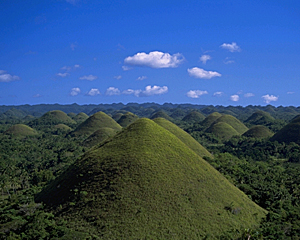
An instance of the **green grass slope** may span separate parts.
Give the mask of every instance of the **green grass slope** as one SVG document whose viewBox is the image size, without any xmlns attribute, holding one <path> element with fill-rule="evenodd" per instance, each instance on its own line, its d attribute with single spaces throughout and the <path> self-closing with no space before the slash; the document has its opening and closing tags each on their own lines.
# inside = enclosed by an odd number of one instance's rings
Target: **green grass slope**
<svg viewBox="0 0 300 240">
<path fill-rule="evenodd" d="M 220 117 L 216 119 L 216 121 L 212 124 L 220 123 L 218 122 L 222 122 L 226 123 L 232 127 L 240 134 L 241 134 L 245 133 L 248 129 L 243 123 L 233 116 L 225 114 Z"/>
<path fill-rule="evenodd" d="M 254 126 L 244 133 L 243 136 L 257 138 L 268 138 L 273 136 L 274 134 L 273 132 L 268 129 L 268 128 L 262 125 L 258 125 Z"/>
<path fill-rule="evenodd" d="M 251 115 L 245 122 L 254 125 L 265 125 L 269 123 L 274 122 L 275 119 L 270 115 L 270 113 L 262 111 L 257 111 Z"/>
<path fill-rule="evenodd" d="M 173 134 L 177 137 L 190 148 L 196 153 L 200 156 L 202 157 L 206 156 L 211 157 L 213 156 L 198 142 L 189 134 L 174 124 L 167 120 L 163 118 L 155 118 L 157 119 L 153 119 L 153 121 L 167 130 Z"/>
<path fill-rule="evenodd" d="M 62 124 L 71 125 L 76 124 L 76 122 L 70 118 L 67 114 L 59 110 L 55 110 L 46 113 L 42 116 L 39 118 L 29 122 L 28 125 L 32 127 L 36 127 L 52 125 Z"/>
<path fill-rule="evenodd" d="M 42 201 L 55 212 L 57 218 L 65 220 L 66 226 L 82 232 L 96 235 L 101 239 L 200 239 L 209 234 L 215 236 L 233 228 L 249 228 L 258 223 L 266 212 L 258 206 L 217 171 L 193 151 L 173 134 L 149 119 L 139 119 L 109 140 L 104 142 L 98 147 L 88 152 L 46 188 L 36 197 L 36 201 Z"/>
<path fill-rule="evenodd" d="M 105 127 L 103 127 L 96 131 L 87 138 L 82 144 L 83 146 L 90 147 L 94 146 L 100 143 L 110 137 L 115 135 L 117 132 L 117 130 L 111 128 Z"/>
<path fill-rule="evenodd" d="M 116 113 L 111 117 L 115 120 L 116 121 L 117 121 L 121 118 L 124 113 L 118 112 Z"/>
<path fill-rule="evenodd" d="M 128 113 L 123 114 L 119 119 L 117 122 L 120 126 L 125 127 L 126 127 L 137 120 L 138 119 L 140 118 L 136 115 L 130 112 L 126 112 Z"/>
<path fill-rule="evenodd" d="M 183 121 L 191 123 L 200 122 L 204 120 L 205 118 L 205 116 L 199 112 L 197 111 L 193 111 L 191 112 L 185 116 L 182 120 Z"/>
<path fill-rule="evenodd" d="M 109 116 L 106 114 L 102 112 L 97 112 L 91 116 L 86 120 L 79 125 L 71 134 L 73 136 L 88 136 L 95 132 L 97 130 L 101 128 L 106 127 L 114 129 L 118 131 L 122 129 L 122 127 Z"/>
<path fill-rule="evenodd" d="M 225 122 L 218 122 L 213 124 L 204 132 L 215 134 L 213 135 L 217 136 L 220 140 L 224 141 L 228 140 L 232 137 L 238 135 L 240 135 L 234 128 Z"/>
<path fill-rule="evenodd" d="M 213 112 L 215 113 L 212 113 L 205 118 L 201 123 L 201 125 L 202 125 L 206 128 L 207 128 L 220 117 L 223 115 L 217 112 Z"/>
<path fill-rule="evenodd" d="M 19 137 L 32 136 L 37 134 L 37 132 L 35 130 L 28 126 L 23 124 L 17 124 L 12 126 L 3 133 L 9 135 L 10 135 L 14 137 Z"/>
<path fill-rule="evenodd" d="M 74 115 L 73 120 L 77 122 L 77 123 L 81 123 L 88 119 L 90 117 L 88 115 L 82 112 L 78 113 L 75 117 Z"/>
</svg>

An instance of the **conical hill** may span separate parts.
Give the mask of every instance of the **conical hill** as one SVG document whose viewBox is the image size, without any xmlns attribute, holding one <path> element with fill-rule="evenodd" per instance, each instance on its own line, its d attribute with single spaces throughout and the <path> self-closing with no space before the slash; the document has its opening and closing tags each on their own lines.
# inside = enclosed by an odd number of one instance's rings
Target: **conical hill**
<svg viewBox="0 0 300 240">
<path fill-rule="evenodd" d="M 86 120 L 87 120 L 89 116 L 85 113 L 81 112 L 79 113 L 75 116 L 73 117 L 73 121 L 74 119 L 77 123 L 81 123 Z"/>
<path fill-rule="evenodd" d="M 257 125 L 265 125 L 271 122 L 273 122 L 276 120 L 267 112 L 261 111 L 257 111 L 251 115 L 245 122 L 250 124 Z"/>
<path fill-rule="evenodd" d="M 59 110 L 55 110 L 46 113 L 42 116 L 39 118 L 29 122 L 28 125 L 32 127 L 39 127 L 51 125 L 53 126 L 58 124 L 62 124 L 71 125 L 76 124 L 76 122 L 70 118 L 67 114 Z"/>
<path fill-rule="evenodd" d="M 82 145 L 87 147 L 91 147 L 100 143 L 110 137 L 115 135 L 117 132 L 117 130 L 111 128 L 105 127 L 99 129 L 89 136 L 82 144 Z"/>
<path fill-rule="evenodd" d="M 201 124 L 206 128 L 207 128 L 220 117 L 223 115 L 217 112 L 213 112 L 215 113 L 212 113 L 205 118 L 202 122 Z"/>
<path fill-rule="evenodd" d="M 80 135 L 86 136 L 90 135 L 100 128 L 106 127 L 114 129 L 118 131 L 122 129 L 122 127 L 109 116 L 103 112 L 97 112 L 91 116 L 86 120 L 79 125 L 71 134 L 73 136 L 82 136 Z"/>
<path fill-rule="evenodd" d="M 38 133 L 35 130 L 28 126 L 23 124 L 17 124 L 12 126 L 3 133 L 6 134 L 10 135 L 14 137 L 23 137 L 36 135 Z"/>
<path fill-rule="evenodd" d="M 294 120 L 285 126 L 271 137 L 270 140 L 273 141 L 283 142 L 287 143 L 294 142 L 298 144 L 300 144 L 300 120 L 299 122 L 300 118 L 299 119 L 295 118 Z"/>
<path fill-rule="evenodd" d="M 240 135 L 234 128 L 227 123 L 225 122 L 219 122 L 212 124 L 205 132 L 214 134 L 216 136 L 221 140 L 224 141 L 228 140 L 232 137 L 238 135 Z"/>
<path fill-rule="evenodd" d="M 243 123 L 233 116 L 225 114 L 220 117 L 216 119 L 216 121 L 212 124 L 220 123 L 218 122 L 222 122 L 226 123 L 232 127 L 240 134 L 241 134 L 245 133 L 248 129 Z"/>
<path fill-rule="evenodd" d="M 269 130 L 270 129 L 262 125 L 257 125 L 250 128 L 250 129 L 243 134 L 243 136 L 257 138 L 268 138 L 273 136 L 274 134 L 273 132 Z"/>
<path fill-rule="evenodd" d="M 232 229 L 251 228 L 265 215 L 265 211 L 254 203 L 242 192 L 234 186 L 224 177 L 173 134 L 149 119 L 139 119 L 109 140 L 102 143 L 98 148 L 94 148 L 79 159 L 66 171 L 39 194 L 35 200 L 45 202 L 48 207 L 52 206 L 57 218 L 61 218 L 66 222 L 66 226 L 75 228 L 79 231 L 96 235 L 103 239 L 201 239 L 208 235 L 215 236 Z"/>
<path fill-rule="evenodd" d="M 192 123 L 199 122 L 203 121 L 205 118 L 205 116 L 199 112 L 197 111 L 193 111 L 191 112 L 185 116 L 182 120 L 186 122 Z"/>
<path fill-rule="evenodd" d="M 136 115 L 130 112 L 126 112 L 128 113 L 123 114 L 117 122 L 120 126 L 125 127 L 126 127 L 137 120 L 138 119 L 140 118 Z"/>
<path fill-rule="evenodd" d="M 151 119 L 160 118 L 164 118 L 170 121 L 174 120 L 165 112 L 161 110 L 159 111 L 158 111 L 152 114 L 150 118 Z"/>
<path fill-rule="evenodd" d="M 212 155 L 198 142 L 190 135 L 186 132 L 174 124 L 167 120 L 163 118 L 157 118 L 153 120 L 153 121 L 172 133 L 176 136 L 184 143 L 200 156 L 202 157 L 206 156 L 208 157 L 212 157 Z"/>
</svg>

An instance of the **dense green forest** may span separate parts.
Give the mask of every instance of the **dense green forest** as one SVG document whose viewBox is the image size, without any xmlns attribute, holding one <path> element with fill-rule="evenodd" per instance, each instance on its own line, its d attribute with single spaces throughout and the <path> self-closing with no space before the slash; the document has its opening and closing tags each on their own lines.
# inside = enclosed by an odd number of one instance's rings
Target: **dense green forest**
<svg viewBox="0 0 300 240">
<path fill-rule="evenodd" d="M 107 200 L 107 196 L 96 195 L 90 196 L 90 188 L 86 188 L 84 184 L 90 180 L 83 181 L 75 188 L 70 185 L 66 194 L 67 200 L 59 200 L 60 196 L 51 191 L 54 185 L 64 181 L 69 177 L 72 183 L 72 171 L 80 172 L 82 164 L 86 161 L 93 165 L 93 158 L 98 154 L 107 158 L 116 158 L 119 150 L 127 165 L 112 166 L 113 162 L 107 168 L 107 178 L 101 181 L 115 181 L 110 175 L 122 175 L 133 163 L 126 160 L 130 158 L 139 160 L 138 148 L 161 144 L 155 151 L 145 150 L 151 159 L 157 155 L 166 160 L 176 162 L 172 174 L 177 175 L 181 165 L 187 159 L 204 159 L 203 165 L 184 165 L 184 169 L 205 168 L 207 162 L 247 196 L 250 206 L 253 202 L 264 210 L 255 209 L 262 216 L 256 224 L 254 219 L 241 215 L 246 207 L 237 206 L 238 197 L 217 211 L 221 217 L 217 221 L 234 218 L 237 224 L 217 231 L 211 229 L 204 234 L 199 230 L 199 235 L 180 235 L 182 226 L 165 233 L 167 235 L 152 235 L 148 238 L 167 238 L 174 239 L 172 232 L 181 239 L 187 236 L 192 236 L 196 239 L 300 239 L 300 144 L 300 108 L 296 107 L 253 106 L 237 107 L 210 106 L 183 104 L 167 104 L 161 105 L 153 103 L 139 104 L 132 103 L 126 105 L 120 104 L 80 105 L 45 105 L 0 106 L 0 239 L 105 239 L 106 235 L 100 236 L 98 232 L 101 221 L 85 211 L 93 211 L 92 199 L 103 198 Z M 179 193 L 184 196 L 178 198 L 182 208 L 189 206 L 187 211 L 191 210 L 193 203 L 199 205 L 198 196 L 190 193 Z M 192 182 L 206 183 L 211 189 L 210 195 L 219 194 L 208 182 L 197 180 L 197 172 L 191 172 L 191 178 L 183 184 L 180 192 Z M 109 205 L 116 197 L 112 190 L 119 186 L 114 182 L 102 193 L 109 194 Z M 193 227 L 198 226 L 196 220 L 189 219 L 189 223 L 182 221 L 187 232 L 194 232 Z M 78 216 L 78 211 L 93 219 L 84 219 L 84 225 Z M 165 177 L 163 173 L 157 172 L 166 185 L 172 185 Z M 171 191 L 165 195 L 172 199 L 172 191 L 177 191 L 175 187 Z M 133 146 L 129 155 L 124 149 Z M 228 189 L 228 194 L 233 195 L 239 194 Z M 154 180 L 145 178 L 140 184 Z M 243 219 L 254 223 L 247 226 Z M 139 142 L 130 143 L 143 135 Z M 95 168 L 85 170 L 87 175 Z M 144 209 L 137 209 L 138 213 L 143 213 Z M 157 194 L 165 201 L 159 190 Z M 173 155 L 182 151 L 182 156 Z M 125 179 L 133 178 L 130 173 Z M 99 210 L 99 215 L 107 216 Z M 138 169 L 142 165 L 137 165 L 133 168 Z M 149 128 L 148 132 L 140 130 Z M 179 161 L 183 155 L 187 157 Z M 104 171 L 102 165 L 99 171 Z M 152 120 L 138 120 L 142 118 Z M 156 223 L 149 222 L 149 226 Z M 103 232 L 110 232 L 103 228 Z M 150 137 L 145 136 L 150 132 Z"/>
</svg>

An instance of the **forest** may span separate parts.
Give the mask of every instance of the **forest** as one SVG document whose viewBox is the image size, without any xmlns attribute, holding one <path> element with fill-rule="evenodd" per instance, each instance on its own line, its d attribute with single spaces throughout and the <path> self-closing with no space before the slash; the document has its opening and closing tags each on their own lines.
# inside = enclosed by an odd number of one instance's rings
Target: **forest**
<svg viewBox="0 0 300 240">
<path fill-rule="evenodd" d="M 72 188 L 72 195 L 68 196 L 68 207 L 58 200 L 55 206 L 43 199 L 50 197 L 53 186 L 70 173 L 70 169 L 79 169 L 80 164 L 93 156 L 104 147 L 122 140 L 126 136 L 134 138 L 133 132 L 145 125 L 152 131 L 156 131 L 154 123 L 168 130 L 171 140 L 175 135 L 184 143 L 191 141 L 188 149 L 182 152 L 188 156 L 194 156 L 195 152 L 221 174 L 233 185 L 246 194 L 247 198 L 263 209 L 265 216 L 250 227 L 240 224 L 235 227 L 224 228 L 218 235 L 208 231 L 203 235 L 199 234 L 197 239 L 300 239 L 300 204 L 300 107 L 248 106 L 214 106 L 168 103 L 161 105 L 153 103 L 139 104 L 135 103 L 119 104 L 79 105 L 75 104 L 69 105 L 52 104 L 9 106 L 0 106 L 0 239 L 106 239 L 106 235 L 100 236 L 92 228 L 85 231 L 83 226 L 91 226 L 68 220 L 68 212 L 80 210 L 89 202 L 89 191 L 84 187 Z M 234 217 L 241 211 L 233 202 L 223 208 Z M 129 166 L 110 166 L 109 174 L 122 174 Z M 133 127 L 138 120 L 147 118 L 154 121 L 150 123 L 141 121 Z M 153 138 L 166 131 L 159 128 Z M 199 146 L 191 140 L 184 134 L 191 136 Z M 96 220 L 81 220 L 91 222 L 96 226 Z M 119 140 L 114 140 L 114 136 L 119 136 Z M 157 142 L 165 142 L 157 137 Z M 160 238 L 153 235 L 150 239 Z M 118 153 L 112 152 L 112 158 Z M 149 143 L 152 144 L 151 139 L 146 139 Z M 178 141 L 177 149 L 181 146 Z M 139 153 L 132 152 L 132 156 Z M 155 154 L 150 151 L 149 156 Z M 171 234 L 169 239 L 174 239 Z M 192 149 L 193 153 L 188 152 Z"/>
</svg>

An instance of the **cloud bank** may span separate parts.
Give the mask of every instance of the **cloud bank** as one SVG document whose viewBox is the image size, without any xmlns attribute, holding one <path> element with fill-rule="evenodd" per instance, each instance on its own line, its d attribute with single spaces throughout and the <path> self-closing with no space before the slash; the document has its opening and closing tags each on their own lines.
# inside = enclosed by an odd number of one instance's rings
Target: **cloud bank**
<svg viewBox="0 0 300 240">
<path fill-rule="evenodd" d="M 214 77 L 221 77 L 221 74 L 217 72 L 213 71 L 207 71 L 203 69 L 196 67 L 192 68 L 187 70 L 190 76 L 192 77 L 206 79 L 210 79 Z"/>
<path fill-rule="evenodd" d="M 118 95 L 120 95 L 120 90 L 117 88 L 113 87 L 109 87 L 106 91 L 106 93 L 105 94 L 109 96 Z"/>
<path fill-rule="evenodd" d="M 2 70 L 0 70 L 0 82 L 9 82 L 13 81 L 20 80 L 20 77 L 6 73 L 6 71 Z"/>
<path fill-rule="evenodd" d="M 191 91 L 187 92 L 187 96 L 191 98 L 198 98 L 203 95 L 208 94 L 208 93 L 207 91 L 195 90 L 189 90 Z"/>
<path fill-rule="evenodd" d="M 70 94 L 72 96 L 76 96 L 81 92 L 80 88 L 76 87 L 77 88 L 72 88 Z"/>
<path fill-rule="evenodd" d="M 231 52 L 240 52 L 241 50 L 241 48 L 234 42 L 230 43 L 232 44 L 227 43 L 223 43 L 220 47 L 224 49 L 229 50 Z"/>
<path fill-rule="evenodd" d="M 174 68 L 178 67 L 179 64 L 183 62 L 184 58 L 181 54 L 177 53 L 172 55 L 168 53 L 165 53 L 157 51 L 153 51 L 148 54 L 143 52 L 135 54 L 134 56 L 130 56 L 126 58 L 125 57 L 124 63 L 128 65 L 137 66 L 143 66 L 153 68 Z"/>
<path fill-rule="evenodd" d="M 273 101 L 277 101 L 279 97 L 275 97 L 277 96 L 267 94 L 267 95 L 262 96 L 262 97 L 264 100 L 264 102 L 268 104 Z"/>
<path fill-rule="evenodd" d="M 86 95 L 90 96 L 94 96 L 99 95 L 101 94 L 99 90 L 99 89 L 94 88 L 90 90 Z"/>
<path fill-rule="evenodd" d="M 81 80 L 85 80 L 92 81 L 98 78 L 97 76 L 91 75 L 86 75 L 79 78 Z"/>
</svg>

